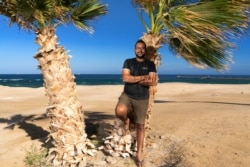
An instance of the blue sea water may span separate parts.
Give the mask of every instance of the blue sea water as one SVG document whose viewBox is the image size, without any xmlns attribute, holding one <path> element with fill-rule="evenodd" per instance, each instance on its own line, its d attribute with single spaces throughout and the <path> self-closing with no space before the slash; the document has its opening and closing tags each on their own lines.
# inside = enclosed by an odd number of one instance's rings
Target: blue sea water
<svg viewBox="0 0 250 167">
<path fill-rule="evenodd" d="M 165 83 L 176 82 L 189 83 L 212 84 L 250 84 L 250 75 L 176 75 L 160 74 L 159 77 L 159 83 Z M 14 87 L 31 87 L 35 88 L 43 86 L 43 82 L 42 75 L 38 74 L 0 74 L 0 85 Z M 121 75 L 119 74 L 75 74 L 76 79 L 75 80 L 76 84 L 79 85 L 118 85 L 123 84 L 121 79 Z"/>
</svg>

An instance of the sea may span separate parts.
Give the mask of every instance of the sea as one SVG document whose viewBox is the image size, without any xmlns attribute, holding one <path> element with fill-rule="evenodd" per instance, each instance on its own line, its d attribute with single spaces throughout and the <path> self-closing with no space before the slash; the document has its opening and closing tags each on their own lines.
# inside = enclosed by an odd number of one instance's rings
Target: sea
<svg viewBox="0 0 250 167">
<path fill-rule="evenodd" d="M 187 83 L 212 84 L 250 84 L 250 75 L 187 75 L 159 74 L 159 79 L 158 83 L 170 83 L 174 82 Z M 15 87 L 27 87 L 36 88 L 41 87 L 43 86 L 43 82 L 42 75 L 40 74 L 0 74 L 0 85 L 4 86 Z M 74 74 L 75 76 L 75 81 L 77 85 L 122 85 L 123 83 L 120 74 Z"/>
</svg>

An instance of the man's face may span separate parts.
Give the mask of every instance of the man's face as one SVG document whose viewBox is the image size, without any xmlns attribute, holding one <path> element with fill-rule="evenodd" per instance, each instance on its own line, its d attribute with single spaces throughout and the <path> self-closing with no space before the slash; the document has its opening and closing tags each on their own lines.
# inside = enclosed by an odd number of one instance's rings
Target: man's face
<svg viewBox="0 0 250 167">
<path fill-rule="evenodd" d="M 144 58 L 145 53 L 146 49 L 144 44 L 142 43 L 137 43 L 135 49 L 135 53 L 137 58 L 142 59 Z"/>
</svg>

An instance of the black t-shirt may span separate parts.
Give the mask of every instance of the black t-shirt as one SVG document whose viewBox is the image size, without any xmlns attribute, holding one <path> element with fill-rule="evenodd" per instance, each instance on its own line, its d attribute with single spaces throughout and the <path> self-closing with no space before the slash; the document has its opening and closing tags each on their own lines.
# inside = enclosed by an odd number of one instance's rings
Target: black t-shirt
<svg viewBox="0 0 250 167">
<path fill-rule="evenodd" d="M 123 69 L 129 69 L 132 76 L 136 76 L 147 75 L 151 72 L 156 72 L 156 68 L 154 63 L 153 62 L 148 60 L 144 60 L 143 62 L 138 62 L 135 57 L 130 59 L 126 59 L 123 65 Z M 149 98 L 149 86 L 145 86 L 137 83 L 125 83 L 124 88 L 124 93 L 125 93 L 131 98 L 139 100 L 145 100 Z"/>
</svg>

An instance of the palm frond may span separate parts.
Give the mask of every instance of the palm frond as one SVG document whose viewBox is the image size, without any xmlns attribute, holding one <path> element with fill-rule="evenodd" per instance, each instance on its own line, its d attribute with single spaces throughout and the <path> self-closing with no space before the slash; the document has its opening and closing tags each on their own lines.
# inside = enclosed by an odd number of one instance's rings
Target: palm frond
<svg viewBox="0 0 250 167">
<path fill-rule="evenodd" d="M 169 28 L 167 30 L 168 36 L 169 46 L 174 53 L 181 56 L 190 63 L 199 67 L 204 67 L 208 66 L 217 69 L 224 69 L 227 67 L 227 63 L 231 60 L 229 50 L 235 47 L 231 39 L 239 37 L 246 32 L 249 27 L 249 21 L 245 11 L 249 9 L 249 2 L 242 0 L 239 1 L 219 0 L 195 3 L 187 5 L 172 7 L 164 19 L 165 26 Z"/>
<path fill-rule="evenodd" d="M 167 7 L 167 1 L 165 0 L 132 0 L 134 7 L 137 8 L 138 15 L 147 32 L 158 34 L 163 28 L 162 18 L 164 11 Z M 146 20 L 143 16 L 144 11 L 146 13 L 149 19 L 149 24 L 146 23 L 148 22 L 144 20 Z"/>
<path fill-rule="evenodd" d="M 73 22 L 77 28 L 86 30 L 90 32 L 91 33 L 92 31 L 91 27 L 88 26 L 88 22 L 95 19 L 97 17 L 103 15 L 107 13 L 107 6 L 99 3 L 95 0 L 90 0 L 88 1 L 81 1 L 81 3 L 76 7 L 74 9 L 71 15 L 71 18 Z"/>
<path fill-rule="evenodd" d="M 88 0 L 90 1 L 82 0 L 56 0 L 58 1 L 50 0 L 2 0 L 0 3 L 0 14 L 5 15 L 10 18 L 10 23 L 17 23 L 20 27 L 24 29 L 28 29 L 37 31 L 37 30 L 46 26 L 54 26 L 60 24 L 69 23 L 73 22 L 76 27 L 84 30 L 91 31 L 91 27 L 89 27 L 87 23 L 92 20 L 98 16 L 105 14 L 107 11 L 107 6 L 100 3 L 96 0 Z"/>
<path fill-rule="evenodd" d="M 174 54 L 179 55 L 191 64 L 199 68 L 205 68 L 208 66 L 212 68 L 219 69 L 227 69 L 227 62 L 231 61 L 231 54 L 225 48 L 231 47 L 229 43 L 225 43 L 222 39 L 206 38 L 198 38 L 183 29 L 180 28 L 171 34 L 168 39 L 168 43 L 171 50 Z"/>
</svg>

